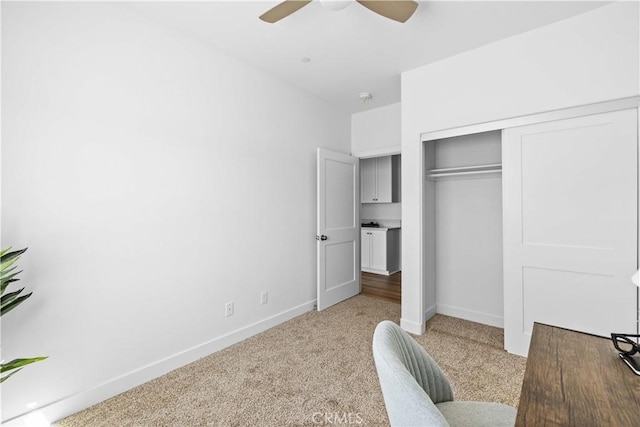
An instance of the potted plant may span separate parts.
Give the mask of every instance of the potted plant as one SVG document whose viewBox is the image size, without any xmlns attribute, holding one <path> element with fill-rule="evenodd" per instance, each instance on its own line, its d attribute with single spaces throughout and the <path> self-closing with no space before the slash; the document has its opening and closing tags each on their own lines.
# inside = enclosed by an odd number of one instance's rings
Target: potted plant
<svg viewBox="0 0 640 427">
<path fill-rule="evenodd" d="M 0 302 L 0 316 L 3 316 L 18 306 L 31 296 L 32 292 L 21 296 L 24 287 L 16 291 L 6 293 L 9 285 L 20 280 L 17 276 L 23 271 L 14 272 L 17 266 L 15 265 L 19 258 L 28 248 L 10 252 L 11 247 L 0 250 L 0 293 L 1 297 Z M 46 357 L 35 357 L 31 358 L 21 358 L 12 360 L 6 363 L 3 360 L 0 366 L 0 383 L 4 381 L 19 371 L 23 366 L 48 358 Z"/>
</svg>

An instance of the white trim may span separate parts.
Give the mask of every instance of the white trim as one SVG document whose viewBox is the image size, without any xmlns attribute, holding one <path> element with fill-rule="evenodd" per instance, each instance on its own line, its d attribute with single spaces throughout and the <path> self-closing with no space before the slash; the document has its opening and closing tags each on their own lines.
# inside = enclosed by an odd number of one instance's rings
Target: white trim
<svg viewBox="0 0 640 427">
<path fill-rule="evenodd" d="M 401 318 L 400 323 L 401 328 L 406 331 L 415 335 L 423 335 L 425 332 L 425 325 L 423 322 L 422 324 L 418 323 L 405 319 Z"/>
<path fill-rule="evenodd" d="M 352 152 L 352 155 L 361 159 L 366 158 L 371 158 L 384 156 L 391 155 L 401 154 L 401 146 L 394 146 L 396 147 L 391 147 L 372 150 L 363 151 L 359 152 Z"/>
<path fill-rule="evenodd" d="M 504 321 L 503 317 L 467 309 L 443 304 L 437 304 L 437 313 L 462 319 L 500 328 L 504 328 Z"/>
<path fill-rule="evenodd" d="M 361 267 L 361 271 L 365 272 L 387 276 L 389 276 L 398 272 L 402 270 L 399 269 L 393 270 L 382 270 L 374 269 L 366 267 Z"/>
<path fill-rule="evenodd" d="M 28 415 L 39 411 L 47 420 L 56 421 L 117 395 L 165 374 L 267 330 L 314 309 L 316 299 L 284 311 L 213 339 L 133 371 L 107 381 L 90 389 L 79 392 L 42 406 L 7 420 L 2 423 L 8 426 L 26 426 Z"/>
<path fill-rule="evenodd" d="M 638 205 L 637 209 L 638 215 L 638 221 L 636 233 L 637 233 L 637 246 L 636 246 L 638 261 L 636 267 L 638 269 L 640 269 L 640 108 L 638 108 L 637 121 L 636 137 L 638 144 L 636 145 L 637 149 L 637 161 L 638 181 L 637 185 L 638 199 Z M 636 291 L 636 307 L 637 311 L 636 328 L 636 334 L 640 334 L 640 286 Z"/>
<path fill-rule="evenodd" d="M 631 97 L 591 104 L 521 116 L 494 121 L 441 130 L 428 132 L 421 134 L 421 141 L 425 142 L 440 139 L 496 130 L 545 122 L 590 115 L 635 108 L 640 107 L 640 96 Z"/>
<path fill-rule="evenodd" d="M 437 305 L 435 304 L 426 309 L 424 314 L 425 322 L 427 321 L 434 316 L 437 312 Z"/>
<path fill-rule="evenodd" d="M 425 261 L 427 251 L 426 244 L 427 240 L 425 237 L 426 229 L 424 225 L 425 219 L 425 207 L 426 203 L 425 186 L 425 177 L 426 167 L 425 153 L 426 148 L 425 144 L 421 142 L 419 147 L 420 157 L 420 166 L 419 173 L 420 179 L 418 183 L 420 196 L 419 205 L 419 217 L 420 219 L 418 228 L 419 250 L 419 258 L 421 261 L 419 264 L 419 299 L 421 307 L 420 313 L 423 315 L 420 321 L 422 325 L 422 334 L 426 329 L 426 322 L 429 317 L 424 316 L 432 307 L 426 308 L 427 303 L 425 293 L 425 287 L 427 286 L 425 272 L 426 268 Z"/>
</svg>

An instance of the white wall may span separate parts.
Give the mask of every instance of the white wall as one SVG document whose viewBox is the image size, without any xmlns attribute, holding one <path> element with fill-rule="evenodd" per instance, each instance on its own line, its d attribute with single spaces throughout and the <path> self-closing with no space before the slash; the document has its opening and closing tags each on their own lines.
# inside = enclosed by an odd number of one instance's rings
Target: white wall
<svg viewBox="0 0 640 427">
<path fill-rule="evenodd" d="M 353 114 L 351 118 L 351 150 L 354 156 L 361 157 L 374 157 L 379 155 L 394 154 L 400 153 L 401 145 L 401 103 L 396 103 L 390 105 Z"/>
<path fill-rule="evenodd" d="M 435 244 L 436 312 L 499 327 L 503 326 L 502 209 L 502 181 L 500 176 L 491 174 L 441 178 L 435 184 L 435 197 L 427 202 L 435 203 Z M 501 163 L 501 132 L 496 131 L 445 139 L 427 143 L 435 145 L 435 168 L 442 168 Z"/>
<path fill-rule="evenodd" d="M 362 221 L 369 220 L 373 220 L 377 222 L 388 220 L 401 221 L 402 203 L 362 203 L 361 215 Z"/>
<path fill-rule="evenodd" d="M 638 2 L 621 2 L 594 10 L 554 24 L 497 42 L 403 74 L 403 111 L 409 106 L 407 115 L 418 113 L 422 132 L 434 131 L 574 106 L 636 95 L 638 88 Z M 422 105 L 419 112 L 412 108 L 416 104 Z"/>
<path fill-rule="evenodd" d="M 401 114 L 400 103 L 396 103 L 358 113 L 352 114 L 351 119 L 351 150 L 353 155 L 364 158 L 392 154 L 399 154 L 401 149 L 401 128 L 400 124 Z M 371 220 L 382 224 L 396 226 L 400 224 L 402 212 L 402 202 L 396 203 L 362 203 L 361 216 L 362 221 Z"/>
<path fill-rule="evenodd" d="M 423 192 L 430 189 L 424 183 L 423 146 L 420 135 L 428 132 L 637 95 L 639 94 L 639 14 L 637 2 L 618 2 L 598 9 L 407 72 L 402 74 L 403 236 L 403 266 L 402 327 L 416 333 L 424 332 L 425 309 L 430 305 L 425 299 L 430 294 L 431 273 L 423 268 L 424 253 L 429 251 L 431 237 L 423 234 L 423 222 L 429 219 L 422 214 L 432 208 L 422 204 Z"/>
<path fill-rule="evenodd" d="M 156 25 L 115 3 L 2 3 L 2 246 L 30 247 L 20 263 L 24 285 L 35 292 L 27 303 L 3 318 L 3 358 L 45 355 L 50 359 L 28 367 L 2 385 L 2 416 L 5 421 L 27 411 L 26 405 L 33 402 L 52 420 L 119 392 L 311 308 L 315 297 L 315 147 L 350 152 L 349 115 L 284 83 L 219 54 L 202 43 Z M 224 318 L 224 303 L 235 301 L 235 316 Z M 269 304 L 260 306 L 260 291 L 269 291 Z"/>
</svg>

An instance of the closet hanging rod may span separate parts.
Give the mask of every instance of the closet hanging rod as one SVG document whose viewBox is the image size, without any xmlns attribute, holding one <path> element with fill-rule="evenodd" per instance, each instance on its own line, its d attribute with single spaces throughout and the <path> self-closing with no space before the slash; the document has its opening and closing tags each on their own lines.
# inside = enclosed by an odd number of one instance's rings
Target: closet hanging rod
<svg viewBox="0 0 640 427">
<path fill-rule="evenodd" d="M 501 170 L 503 164 L 499 163 L 494 164 L 489 164 L 469 166 L 456 167 L 442 168 L 432 169 L 428 172 L 431 174 L 435 174 L 455 172 L 474 171 L 479 171 L 489 169 L 493 171 Z"/>
<path fill-rule="evenodd" d="M 427 179 L 434 180 L 440 177 L 462 176 L 466 175 L 489 174 L 500 174 L 502 169 L 502 164 L 488 164 L 484 165 L 468 166 L 461 167 L 443 168 L 428 170 Z"/>
<path fill-rule="evenodd" d="M 473 171 L 457 172 L 443 173 L 433 174 L 429 175 L 429 178 L 433 179 L 434 178 L 454 176 L 471 175 L 497 173 L 501 173 L 501 170 L 482 170 L 478 171 Z"/>
</svg>

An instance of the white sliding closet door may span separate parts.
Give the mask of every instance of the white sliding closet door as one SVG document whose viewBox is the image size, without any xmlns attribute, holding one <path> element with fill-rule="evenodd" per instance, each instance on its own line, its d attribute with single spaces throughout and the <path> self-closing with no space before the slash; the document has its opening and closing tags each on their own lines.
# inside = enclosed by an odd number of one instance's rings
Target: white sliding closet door
<svg viewBox="0 0 640 427">
<path fill-rule="evenodd" d="M 629 281 L 637 266 L 638 183 L 637 110 L 618 111 L 503 130 L 504 303 L 505 347 L 508 352 L 527 356 L 533 321 L 607 337 L 611 332 L 634 333 L 637 312 L 636 287 Z"/>
</svg>

